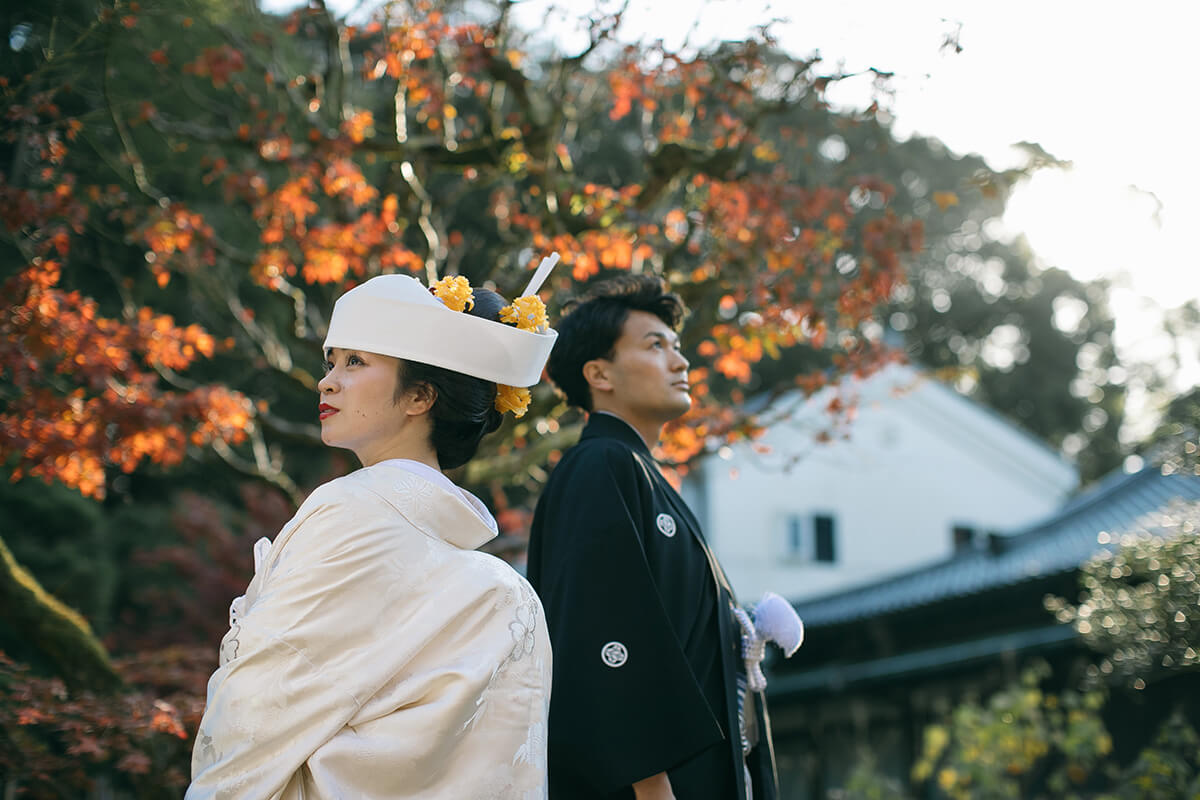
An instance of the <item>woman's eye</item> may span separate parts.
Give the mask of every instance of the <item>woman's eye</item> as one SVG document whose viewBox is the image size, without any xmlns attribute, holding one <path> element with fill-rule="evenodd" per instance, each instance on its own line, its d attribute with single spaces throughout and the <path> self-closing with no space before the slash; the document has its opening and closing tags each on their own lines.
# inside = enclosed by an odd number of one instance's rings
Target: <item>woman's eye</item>
<svg viewBox="0 0 1200 800">
<path fill-rule="evenodd" d="M 364 362 L 356 355 L 350 355 L 347 359 L 347 365 L 363 364 Z"/>
<path fill-rule="evenodd" d="M 332 370 L 334 366 L 332 362 L 326 360 L 322 362 L 323 369 L 324 373 L 328 374 Z"/>
</svg>

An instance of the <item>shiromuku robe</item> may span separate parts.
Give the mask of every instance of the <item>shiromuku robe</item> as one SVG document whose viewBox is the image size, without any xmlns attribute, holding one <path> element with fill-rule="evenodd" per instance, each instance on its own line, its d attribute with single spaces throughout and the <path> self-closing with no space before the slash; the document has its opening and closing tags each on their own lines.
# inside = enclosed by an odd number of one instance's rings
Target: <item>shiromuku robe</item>
<svg viewBox="0 0 1200 800">
<path fill-rule="evenodd" d="M 759 693 L 751 693 L 745 702 L 754 704 L 757 744 L 744 761 L 738 718 L 738 675 L 741 668 L 740 631 L 732 614 L 734 595 L 691 510 L 658 469 L 647 446 L 633 428 L 612 414 L 592 413 L 578 443 L 558 462 L 539 501 L 531 531 L 527 576 L 543 601 L 555 657 L 549 736 L 550 795 L 552 799 L 634 798 L 630 785 L 665 770 L 679 800 L 741 800 L 746 798 L 746 773 L 750 774 L 755 800 L 772 800 L 778 790 L 766 708 Z"/>
<path fill-rule="evenodd" d="M 541 605 L 527 582 L 500 559 L 472 550 L 495 535 L 494 522 L 480 502 L 433 470 L 394 459 L 355 472 L 317 488 L 262 556 L 245 594 L 231 608 L 231 628 L 221 643 L 220 666 L 208 684 L 207 707 L 196 738 L 188 800 L 211 798 L 314 799 L 339 798 L 544 798 L 546 793 L 546 727 L 551 679 L 551 653 Z"/>
</svg>

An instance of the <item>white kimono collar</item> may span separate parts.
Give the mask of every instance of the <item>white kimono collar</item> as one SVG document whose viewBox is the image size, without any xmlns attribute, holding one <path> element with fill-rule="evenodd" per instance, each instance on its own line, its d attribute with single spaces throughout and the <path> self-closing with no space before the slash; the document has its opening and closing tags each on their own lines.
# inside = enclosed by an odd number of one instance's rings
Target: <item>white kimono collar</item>
<svg viewBox="0 0 1200 800">
<path fill-rule="evenodd" d="M 458 486 L 438 470 L 428 465 L 410 459 L 387 459 L 360 471 L 373 479 L 378 491 L 385 496 L 394 496 L 399 488 L 396 472 L 401 471 L 428 484 L 432 490 L 444 496 L 431 498 L 430 503 L 410 503 L 399 497 L 402 513 L 427 533 L 462 549 L 474 549 L 498 535 L 498 524 L 483 502 L 474 495 Z"/>
</svg>

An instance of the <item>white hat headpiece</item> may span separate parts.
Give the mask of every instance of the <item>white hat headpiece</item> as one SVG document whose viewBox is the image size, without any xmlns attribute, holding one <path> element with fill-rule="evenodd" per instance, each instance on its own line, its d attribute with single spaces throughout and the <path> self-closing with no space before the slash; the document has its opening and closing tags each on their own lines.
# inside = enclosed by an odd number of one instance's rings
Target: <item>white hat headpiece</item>
<svg viewBox="0 0 1200 800">
<path fill-rule="evenodd" d="M 335 303 L 323 347 L 365 351 L 420 362 L 512 387 L 528 387 L 537 383 L 558 334 L 545 324 L 535 331 L 477 317 L 451 308 L 414 277 L 389 273 L 375 277 L 343 294 Z M 505 310 L 521 307 L 521 300 L 533 298 L 558 259 L 557 253 L 543 260 L 520 298 Z"/>
</svg>

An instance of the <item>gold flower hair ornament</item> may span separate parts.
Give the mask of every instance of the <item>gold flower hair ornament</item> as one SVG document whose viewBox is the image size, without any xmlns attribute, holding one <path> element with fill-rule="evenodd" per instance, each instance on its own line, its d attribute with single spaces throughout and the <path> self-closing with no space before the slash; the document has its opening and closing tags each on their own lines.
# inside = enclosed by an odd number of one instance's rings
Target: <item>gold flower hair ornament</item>
<svg viewBox="0 0 1200 800">
<path fill-rule="evenodd" d="M 542 300 L 535 294 L 515 299 L 512 304 L 504 307 L 500 312 L 500 317 L 503 322 L 516 325 L 519 329 L 536 332 L 544 332 L 548 325 L 546 308 Z"/>
<path fill-rule="evenodd" d="M 510 386 L 502 384 L 497 384 L 497 395 L 493 406 L 502 413 L 512 412 L 515 418 L 520 418 L 526 413 L 531 400 L 531 394 L 528 388 Z"/>
<path fill-rule="evenodd" d="M 460 312 L 468 310 L 474 307 L 473 291 L 466 276 L 447 276 L 433 283 L 430 287 L 430 291 L 437 297 L 451 310 Z"/>
<path fill-rule="evenodd" d="M 521 296 L 499 311 L 500 322 L 516 326 L 520 330 L 543 333 L 548 329 L 548 319 L 545 304 L 535 293 L 559 259 L 559 254 L 555 253 L 543 260 Z M 474 307 L 473 292 L 465 276 L 454 276 L 440 279 L 431 285 L 430 290 L 451 310 L 462 312 Z M 517 419 L 526 413 L 531 402 L 531 391 L 527 388 L 498 384 L 494 407 L 502 413 L 512 413 Z"/>
</svg>

